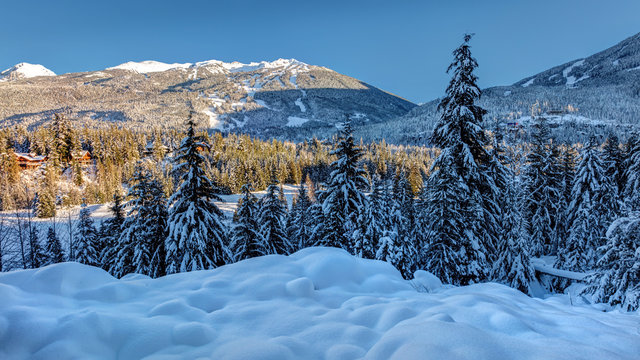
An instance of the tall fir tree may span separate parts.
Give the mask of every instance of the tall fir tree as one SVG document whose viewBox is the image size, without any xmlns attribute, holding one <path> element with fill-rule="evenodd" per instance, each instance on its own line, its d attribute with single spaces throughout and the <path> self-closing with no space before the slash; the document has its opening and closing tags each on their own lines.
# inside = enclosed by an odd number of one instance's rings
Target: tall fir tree
<svg viewBox="0 0 640 360">
<path fill-rule="evenodd" d="M 626 203 L 625 207 L 629 210 L 640 211 L 640 136 L 636 133 L 631 135 L 626 146 L 625 175 L 625 193 Z"/>
<path fill-rule="evenodd" d="M 168 236 L 165 242 L 167 274 L 172 273 L 208 269 L 223 265 L 231 256 L 228 246 L 227 232 L 223 213 L 213 201 L 222 201 L 220 197 L 216 195 L 217 189 L 205 173 L 206 158 L 199 151 L 211 148 L 200 136 L 195 135 L 195 120 L 190 116 L 187 122 L 186 136 L 182 141 L 174 160 L 173 176 L 178 180 L 179 186 L 169 200 L 170 205 L 168 220 Z"/>
<path fill-rule="evenodd" d="M 233 222 L 230 235 L 231 244 L 231 248 L 233 252 L 233 261 L 237 262 L 242 260 L 267 254 L 267 250 L 261 234 L 258 219 L 259 212 L 257 199 L 251 192 L 251 188 L 248 184 L 244 184 L 241 189 L 242 196 L 239 200 L 239 202 Z"/>
<path fill-rule="evenodd" d="M 430 182 L 434 194 L 428 197 L 434 202 L 428 205 L 431 216 L 436 214 L 458 216 L 458 219 L 432 220 L 430 235 L 433 243 L 427 246 L 426 261 L 432 270 L 443 276 L 443 281 L 459 284 L 475 283 L 486 279 L 487 259 L 490 225 L 485 219 L 489 215 L 485 200 L 494 187 L 492 180 L 485 172 L 491 159 L 485 148 L 486 136 L 482 127 L 485 110 L 475 103 L 481 94 L 474 71 L 478 65 L 476 60 L 472 57 L 469 44 L 472 35 L 465 35 L 463 44 L 453 52 L 454 60 L 446 72 L 452 72 L 452 78 L 446 90 L 446 95 L 438 106 L 441 116 L 433 132 L 432 142 L 442 151 L 433 164 Z"/>
<path fill-rule="evenodd" d="M 86 265 L 97 266 L 99 262 L 99 257 L 96 249 L 97 233 L 93 220 L 90 216 L 91 212 L 85 203 L 83 203 L 80 210 L 79 219 L 76 229 L 75 240 L 75 261 Z"/>
<path fill-rule="evenodd" d="M 368 182 L 365 171 L 359 162 L 362 156 L 362 149 L 354 143 L 350 118 L 348 116 L 339 132 L 337 147 L 330 153 L 338 158 L 330 165 L 331 171 L 326 188 L 322 193 L 321 199 L 324 213 L 324 232 L 319 245 L 341 247 L 349 251 L 353 251 L 352 236 L 359 216 L 364 210 L 366 200 L 363 190 L 368 188 Z"/>
<path fill-rule="evenodd" d="M 267 188 L 265 196 L 260 201 L 260 207 L 258 216 L 260 227 L 260 233 L 268 254 L 289 254 L 292 248 L 286 233 L 285 223 L 286 215 L 286 208 L 283 204 L 280 198 L 280 189 L 277 184 L 270 184 Z"/>
</svg>

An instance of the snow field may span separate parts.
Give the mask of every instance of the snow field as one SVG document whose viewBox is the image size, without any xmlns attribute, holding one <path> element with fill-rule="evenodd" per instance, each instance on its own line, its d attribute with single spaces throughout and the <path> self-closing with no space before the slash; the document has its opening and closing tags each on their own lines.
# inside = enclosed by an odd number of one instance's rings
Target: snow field
<svg viewBox="0 0 640 360">
<path fill-rule="evenodd" d="M 461 287 L 441 287 L 438 280 L 426 272 L 419 272 L 412 282 L 403 280 L 397 270 L 387 263 L 356 258 L 342 250 L 331 248 L 309 248 L 288 256 L 273 255 L 250 259 L 213 270 L 177 274 L 155 279 L 133 274 L 118 280 L 100 269 L 74 263 L 62 263 L 35 270 L 23 270 L 0 274 L 0 359 L 93 358 L 154 359 L 385 359 L 636 359 L 640 350 L 639 315 L 615 312 L 605 313 L 589 306 L 571 307 L 566 296 L 555 296 L 544 300 L 530 298 L 510 288 L 492 283 Z"/>
</svg>

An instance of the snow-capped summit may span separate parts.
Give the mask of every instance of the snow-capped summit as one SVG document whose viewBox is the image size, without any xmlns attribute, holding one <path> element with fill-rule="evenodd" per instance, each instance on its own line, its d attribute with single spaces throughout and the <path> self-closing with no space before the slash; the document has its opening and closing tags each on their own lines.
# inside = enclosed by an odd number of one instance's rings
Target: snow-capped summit
<svg viewBox="0 0 640 360">
<path fill-rule="evenodd" d="M 0 75 L 0 81 L 15 80 L 25 78 L 29 78 L 41 76 L 57 76 L 54 72 L 41 65 L 37 64 L 32 64 L 23 62 L 1 72 Z"/>
<path fill-rule="evenodd" d="M 175 63 L 171 64 L 150 60 L 139 62 L 128 62 L 112 67 L 107 68 L 106 70 L 127 70 L 139 73 L 148 73 L 182 69 L 195 69 L 203 67 L 222 73 L 229 72 L 250 72 L 262 69 L 289 68 L 296 67 L 308 67 L 309 65 L 294 59 L 282 59 L 282 58 L 270 62 L 266 61 L 245 63 L 235 61 L 228 63 L 217 60 L 210 60 L 194 63 Z"/>
<path fill-rule="evenodd" d="M 142 73 L 162 72 L 174 69 L 182 69 L 187 68 L 192 65 L 189 63 L 183 64 L 177 63 L 169 64 L 156 61 L 148 60 L 146 61 L 138 62 L 134 62 L 130 61 L 116 66 L 107 68 L 106 70 L 127 70 Z"/>
</svg>

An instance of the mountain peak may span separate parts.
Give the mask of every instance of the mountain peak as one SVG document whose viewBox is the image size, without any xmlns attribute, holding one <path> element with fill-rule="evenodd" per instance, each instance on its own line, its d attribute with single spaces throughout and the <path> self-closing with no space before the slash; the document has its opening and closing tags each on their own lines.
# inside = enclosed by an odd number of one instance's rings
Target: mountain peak
<svg viewBox="0 0 640 360">
<path fill-rule="evenodd" d="M 0 72 L 0 81 L 15 80 L 25 78 L 29 78 L 41 76 L 55 76 L 56 74 L 52 71 L 41 65 L 37 64 L 32 64 L 23 62 L 18 64 L 17 64 L 12 67 Z"/>
<path fill-rule="evenodd" d="M 175 63 L 171 64 L 150 60 L 138 62 L 128 62 L 112 67 L 107 68 L 106 70 L 124 70 L 133 71 L 139 73 L 145 73 L 160 72 L 172 70 L 181 70 L 205 67 L 209 69 L 215 69 L 219 72 L 250 72 L 262 69 L 287 68 L 296 67 L 309 67 L 309 65 L 294 59 L 283 59 L 281 58 L 273 61 L 267 61 L 244 63 L 235 61 L 228 63 L 218 60 L 210 60 L 198 62 L 194 64 L 190 63 Z"/>
</svg>

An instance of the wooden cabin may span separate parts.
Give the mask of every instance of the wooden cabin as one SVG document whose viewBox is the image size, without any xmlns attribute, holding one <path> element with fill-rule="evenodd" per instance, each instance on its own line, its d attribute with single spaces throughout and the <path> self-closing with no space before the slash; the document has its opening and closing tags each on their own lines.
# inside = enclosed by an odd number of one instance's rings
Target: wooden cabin
<svg viewBox="0 0 640 360">
<path fill-rule="evenodd" d="M 92 159 L 91 155 L 89 151 L 83 150 L 84 151 L 77 152 L 71 155 L 73 160 L 78 162 L 83 167 L 92 165 Z"/>
<path fill-rule="evenodd" d="M 26 170 L 36 169 L 46 162 L 48 158 L 47 156 L 37 155 L 33 153 L 14 153 L 18 164 L 21 169 Z"/>
</svg>

